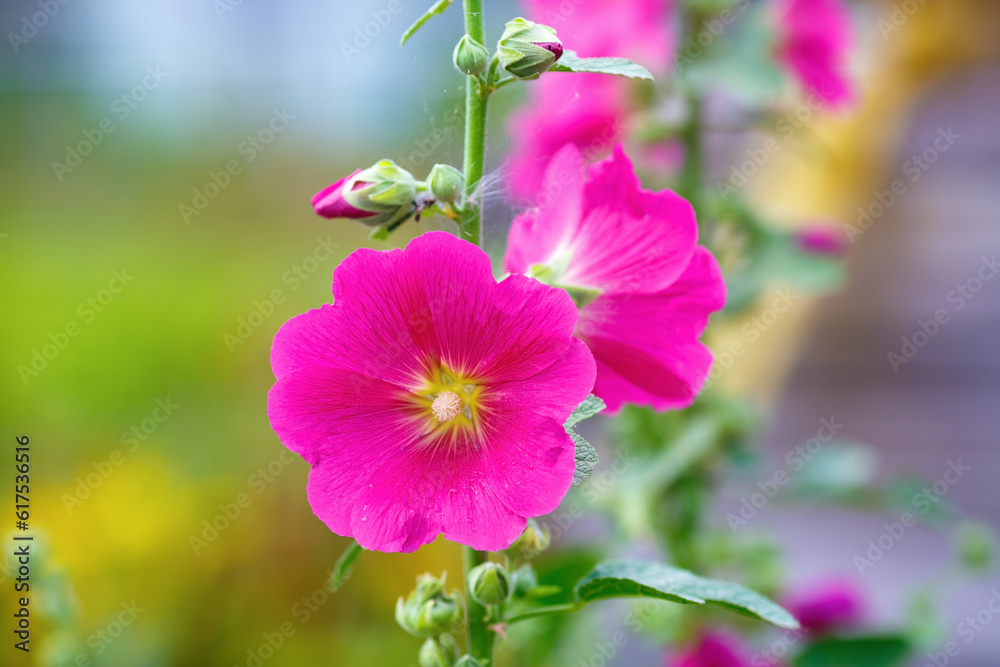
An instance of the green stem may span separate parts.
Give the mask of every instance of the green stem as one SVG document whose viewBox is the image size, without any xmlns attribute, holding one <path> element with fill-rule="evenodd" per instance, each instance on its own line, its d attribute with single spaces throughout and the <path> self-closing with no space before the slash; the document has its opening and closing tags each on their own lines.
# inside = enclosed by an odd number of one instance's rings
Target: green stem
<svg viewBox="0 0 1000 667">
<path fill-rule="evenodd" d="M 486 144 L 487 103 L 489 94 L 488 82 L 484 85 L 477 78 L 468 77 L 466 85 L 466 105 L 464 159 L 463 163 L 466 201 L 463 208 L 459 227 L 460 237 L 481 247 L 483 243 L 481 224 L 481 204 L 474 195 L 483 176 Z M 468 574 L 474 567 L 487 561 L 488 554 L 463 545 L 463 557 L 466 586 L 467 628 L 467 652 L 477 659 L 492 666 L 494 634 L 487 626 L 488 610 L 473 599 L 468 586 Z M 481 45 L 486 43 L 483 10 L 483 0 L 463 0 L 466 33 Z"/>
<path fill-rule="evenodd" d="M 495 91 L 509 84 L 521 80 L 516 77 L 511 76 L 500 79 L 493 84 L 490 90 Z"/>
<path fill-rule="evenodd" d="M 688 96 L 690 116 L 682 134 L 682 138 L 685 150 L 684 160 L 680 180 L 681 193 L 691 202 L 697 213 L 701 213 L 700 199 L 701 195 L 703 174 L 703 104 L 698 93 L 693 93 Z"/>
<path fill-rule="evenodd" d="M 700 92 L 689 90 L 687 94 L 689 109 L 689 118 L 681 136 L 685 150 L 684 161 L 679 183 L 681 194 L 690 201 L 701 221 L 701 199 L 703 184 L 703 123 L 703 102 Z M 686 34 L 697 35 L 705 19 L 702 13 L 690 7 L 683 15 Z"/>
<path fill-rule="evenodd" d="M 582 609 L 586 603 L 567 603 L 536 608 L 517 614 L 506 619 L 505 622 L 509 625 L 525 620 L 555 614 L 561 614 L 574 613 Z"/>
<path fill-rule="evenodd" d="M 330 577 L 330 587 L 332 591 L 336 591 L 344 584 L 351 574 L 357 559 L 363 550 L 357 542 L 353 540 L 349 546 L 348 546 L 336 562 Z"/>
<path fill-rule="evenodd" d="M 474 550 L 470 547 L 463 545 L 463 557 L 466 587 L 467 625 L 467 652 L 479 661 L 488 661 L 492 666 L 494 634 L 487 626 L 487 616 L 488 610 L 473 599 L 468 584 L 468 573 L 475 567 L 487 561 L 487 553 Z"/>
<path fill-rule="evenodd" d="M 481 85 L 475 78 L 468 77 L 466 87 L 466 104 L 464 161 L 465 189 L 466 201 L 459 229 L 460 237 L 482 247 L 481 212 L 481 204 L 474 195 L 483 176 L 485 153 L 487 104 L 489 92 L 486 86 Z M 463 0 L 466 33 L 480 44 L 485 44 L 485 31 L 482 7 L 483 0 Z"/>
</svg>

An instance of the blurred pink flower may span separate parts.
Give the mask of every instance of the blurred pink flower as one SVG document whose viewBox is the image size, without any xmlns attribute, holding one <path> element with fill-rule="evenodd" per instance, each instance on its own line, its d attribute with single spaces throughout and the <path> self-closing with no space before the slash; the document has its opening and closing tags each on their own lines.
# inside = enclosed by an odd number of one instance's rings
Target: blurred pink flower
<svg viewBox="0 0 1000 667">
<path fill-rule="evenodd" d="M 697 245 L 697 225 L 692 207 L 685 199 L 668 190 L 657 192 L 643 191 L 630 162 L 619 144 L 612 157 L 585 169 L 580 151 L 570 143 L 558 153 L 547 168 L 539 208 L 517 216 L 511 228 L 504 265 L 507 271 L 532 275 L 551 284 L 569 289 L 584 301 L 575 333 L 588 344 L 597 361 L 597 378 L 594 391 L 615 413 L 626 401 L 663 410 L 683 407 L 692 403 L 709 372 L 713 354 L 698 340 L 707 324 L 709 314 L 724 307 L 726 290 L 717 262 L 707 250 Z"/>
<path fill-rule="evenodd" d="M 818 223 L 799 230 L 796 234 L 796 239 L 801 249 L 811 253 L 827 255 L 841 255 L 846 251 L 848 243 L 845 234 L 839 229 L 830 224 Z"/>
<path fill-rule="evenodd" d="M 808 632 L 822 634 L 835 629 L 849 628 L 857 623 L 861 618 L 864 606 L 864 594 L 857 585 L 847 579 L 837 579 L 798 589 L 786 597 L 785 605 L 798 620 L 803 628 Z"/>
<path fill-rule="evenodd" d="M 554 28 L 565 47 L 584 57 L 620 56 L 629 58 L 647 67 L 656 74 L 662 74 L 668 69 L 674 46 L 674 36 L 670 28 L 673 0 L 588 0 L 584 2 L 568 2 L 564 0 L 524 0 L 527 18 Z"/>
<path fill-rule="evenodd" d="M 378 213 L 359 209 L 349 204 L 343 196 L 344 184 L 363 170 L 359 169 L 351 174 L 333 183 L 316 194 L 312 199 L 312 204 L 316 213 L 322 217 L 331 218 L 344 218 L 359 219 L 378 215 Z M 362 183 L 358 183 L 355 187 L 365 185 Z"/>
<path fill-rule="evenodd" d="M 666 667 L 746 667 L 750 664 L 745 655 L 746 651 L 744 646 L 736 639 L 729 636 L 706 631 L 695 645 L 679 655 L 668 659 L 665 663 Z"/>
<path fill-rule="evenodd" d="M 530 87 L 528 104 L 512 115 L 507 128 L 513 144 L 508 163 L 508 190 L 519 202 L 530 202 L 538 193 L 546 166 L 555 153 L 567 143 L 577 144 L 589 162 L 606 156 L 614 145 L 624 138 L 628 123 L 630 83 L 618 77 L 596 74 L 587 75 L 551 73 L 545 75 Z M 564 46 L 583 57 L 621 56 L 630 58 L 645 66 L 658 76 L 669 70 L 674 47 L 670 24 L 673 7 L 672 0 L 589 0 L 585 3 L 573 3 L 562 0 L 525 0 L 527 17 L 555 28 Z"/>
<path fill-rule="evenodd" d="M 660 174 L 677 172 L 682 168 L 685 156 L 685 149 L 682 141 L 671 139 L 656 143 L 641 145 L 637 150 L 636 160 L 641 170 L 649 170 Z"/>
<path fill-rule="evenodd" d="M 593 387 L 596 365 L 587 347 L 573 336 L 577 310 L 567 293 L 516 274 L 496 283 L 488 256 L 473 245 L 442 232 L 431 232 L 412 241 L 405 250 L 353 252 L 333 273 L 334 303 L 290 319 L 276 334 L 270 357 L 277 380 L 268 397 L 268 418 L 283 444 L 311 463 L 307 495 L 314 512 L 334 533 L 355 538 L 365 549 L 411 552 L 443 533 L 446 538 L 485 551 L 506 549 L 524 530 L 527 518 L 553 511 L 571 485 L 575 464 L 573 443 L 562 424 Z"/>
<path fill-rule="evenodd" d="M 627 83 L 616 77 L 598 74 L 567 74 L 553 73 L 545 76 L 531 86 L 531 100 L 525 107 L 513 113 L 508 122 L 508 132 L 513 144 L 506 164 L 508 191 L 519 202 L 536 204 L 533 200 L 539 193 L 546 167 L 557 151 L 568 143 L 576 144 L 589 160 L 602 158 L 623 138 L 627 125 L 628 109 L 626 105 Z"/>
<path fill-rule="evenodd" d="M 802 87 L 830 106 L 839 107 L 851 101 L 853 97 L 852 85 L 845 72 L 845 62 L 847 54 L 853 43 L 853 27 L 849 10 L 842 0 L 778 0 L 782 35 L 779 50 L 780 57 L 799 79 Z"/>
</svg>

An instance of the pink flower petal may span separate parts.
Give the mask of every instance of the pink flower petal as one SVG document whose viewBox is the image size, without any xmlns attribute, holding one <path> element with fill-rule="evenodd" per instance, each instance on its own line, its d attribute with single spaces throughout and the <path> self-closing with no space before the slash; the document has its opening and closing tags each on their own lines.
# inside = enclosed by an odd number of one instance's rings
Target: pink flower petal
<svg viewBox="0 0 1000 667">
<path fill-rule="evenodd" d="M 685 407 L 693 401 L 708 375 L 713 355 L 698 339 L 706 326 L 709 313 L 722 308 L 725 302 L 725 286 L 716 261 L 708 251 L 699 247 L 683 275 L 670 287 L 656 294 L 608 294 L 600 297 L 581 311 L 578 335 L 591 347 L 599 369 L 594 392 L 607 403 L 609 412 L 618 411 L 624 402 L 648 405 L 661 410 Z"/>
<path fill-rule="evenodd" d="M 531 375 L 547 367 L 567 349 L 577 317 L 575 305 L 565 293 L 521 276 L 512 276 L 498 284 L 492 276 L 489 259 L 485 253 L 472 245 L 468 251 L 456 252 L 457 247 L 470 244 L 443 232 L 432 232 L 415 239 L 407 249 L 407 269 L 421 280 L 428 302 L 428 337 L 433 336 L 440 359 L 448 367 L 467 376 L 498 381 Z"/>
<path fill-rule="evenodd" d="M 383 551 L 411 552 L 443 533 L 446 538 L 483 550 L 503 549 L 515 540 L 526 524 L 526 518 L 517 515 L 505 506 L 497 496 L 494 480 L 484 472 L 480 453 L 468 442 L 458 446 L 430 445 L 401 448 L 381 465 L 369 471 L 368 484 L 356 498 L 351 509 L 351 532 L 363 547 Z"/>
<path fill-rule="evenodd" d="M 569 284 L 593 286 L 610 293 L 622 291 L 650 293 L 658 291 L 672 284 L 688 265 L 698 237 L 698 228 L 693 208 L 685 199 L 668 190 L 653 192 L 643 190 L 631 162 L 619 144 L 611 158 L 590 167 L 585 190 L 584 217 L 572 243 L 575 249 L 573 265 L 565 278 Z"/>
<path fill-rule="evenodd" d="M 654 293 L 663 289 L 675 281 L 688 264 L 697 241 L 697 224 L 693 209 L 687 201 L 671 191 L 651 192 L 642 190 L 631 163 L 619 145 L 612 157 L 590 167 L 580 208 L 577 207 L 580 179 L 573 173 L 583 163 L 576 148 L 568 145 L 558 153 L 547 171 L 545 189 L 559 194 L 538 211 L 519 216 L 512 225 L 505 262 L 506 270 L 525 273 L 535 264 L 557 264 L 560 253 L 569 253 L 569 270 L 558 279 L 558 284 L 599 289 L 607 293 L 624 292 Z"/>
<path fill-rule="evenodd" d="M 353 371 L 323 366 L 308 366 L 282 376 L 270 390 L 268 398 L 268 414 L 272 427 L 285 446 L 304 457 L 313 466 L 322 459 L 346 451 L 353 455 L 361 451 L 357 443 L 366 443 L 364 450 L 376 456 L 382 453 L 378 446 L 395 444 L 404 439 L 402 431 L 414 438 L 420 432 L 407 417 L 407 392 L 392 384 Z M 380 436 L 392 432 L 391 440 L 383 441 Z"/>
<path fill-rule="evenodd" d="M 527 378 L 521 378 L 497 384 L 491 390 L 492 404 L 514 411 L 528 409 L 543 413 L 562 424 L 592 391 L 596 368 L 593 356 L 581 340 L 574 339 L 563 357 L 539 373 Z"/>
<path fill-rule="evenodd" d="M 544 261 L 558 251 L 561 243 L 568 241 L 577 227 L 582 214 L 584 163 L 576 144 L 568 143 L 557 152 L 546 168 L 542 193 L 539 197 L 539 208 L 517 216 L 512 224 L 508 238 L 508 251 L 504 259 L 506 271 L 527 274 L 533 264 Z"/>
</svg>

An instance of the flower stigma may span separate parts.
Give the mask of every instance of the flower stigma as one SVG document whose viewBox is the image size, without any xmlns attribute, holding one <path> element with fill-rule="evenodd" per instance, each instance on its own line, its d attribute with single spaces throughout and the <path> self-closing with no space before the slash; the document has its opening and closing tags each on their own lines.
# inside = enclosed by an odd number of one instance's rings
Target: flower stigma
<svg viewBox="0 0 1000 667">
<path fill-rule="evenodd" d="M 452 421 L 462 410 L 463 403 L 460 397 L 454 391 L 443 391 L 434 400 L 431 406 L 431 410 L 438 421 L 443 423 Z"/>
</svg>

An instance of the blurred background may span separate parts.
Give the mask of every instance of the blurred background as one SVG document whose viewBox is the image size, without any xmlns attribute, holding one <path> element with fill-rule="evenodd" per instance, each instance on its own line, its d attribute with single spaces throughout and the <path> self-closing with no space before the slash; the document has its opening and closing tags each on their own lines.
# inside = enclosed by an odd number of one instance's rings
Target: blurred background
<svg viewBox="0 0 1000 667">
<path fill-rule="evenodd" d="M 462 23 L 457 7 L 434 19 L 401 50 L 398 37 L 430 1 L 287 2 L 251 0 L 15 1 L 0 8 L 5 41 L 0 62 L 0 171 L 4 193 L 0 203 L 0 428 L 5 448 L 29 433 L 32 447 L 31 529 L 35 536 L 32 654 L 14 651 L 5 625 L 0 665 L 412 665 L 419 642 L 396 627 L 391 609 L 423 570 L 461 572 L 458 548 L 441 541 L 410 555 L 366 554 L 347 587 L 332 596 L 323 587 L 344 544 L 313 516 L 305 497 L 306 464 L 283 450 L 265 416 L 271 338 L 287 318 L 330 300 L 330 271 L 357 246 L 390 248 L 442 223 L 432 220 L 406 226 L 388 242 L 369 241 L 363 226 L 315 217 L 310 195 L 351 170 L 389 156 L 421 178 L 433 162 L 460 162 L 462 77 L 447 64 Z M 725 368 L 725 385 L 756 398 L 769 414 L 760 442 L 777 460 L 815 434 L 823 417 L 843 423 L 843 436 L 868 445 L 879 477 L 910 471 L 934 482 L 958 459 L 969 468 L 946 500 L 999 527 L 1000 415 L 1000 281 L 983 283 L 959 310 L 949 297 L 1000 253 L 1000 127 L 1000 7 L 990 0 L 855 3 L 862 39 L 856 64 L 865 100 L 856 112 L 809 121 L 830 152 L 785 151 L 753 185 L 753 199 L 777 218 L 825 218 L 857 226 L 860 218 L 945 131 L 959 138 L 849 244 L 843 293 L 822 302 L 806 299 Z M 789 554 L 791 581 L 841 572 L 868 588 L 874 622 L 898 623 L 907 594 L 949 562 L 949 542 L 919 528 L 861 574 L 855 561 L 895 518 L 853 509 L 829 509 L 793 504 L 767 505 L 753 527 L 773 533 Z M 987 605 L 1000 580 L 947 583 L 946 635 Z M 948 664 L 975 667 L 1000 664 L 999 618 Z M 506 145 L 502 119 L 524 94 L 511 85 L 491 103 L 490 168 L 496 168 Z M 890 359 L 942 307 L 952 315 L 916 353 L 894 369 Z M 746 137 L 717 136 L 710 167 L 723 178 Z M 636 642 L 615 664 L 660 665 L 654 643 Z M 494 202 L 487 221 L 490 244 L 500 245 L 512 208 Z M 724 490 L 716 515 L 720 526 L 748 492 L 738 479 Z M 487 2 L 489 36 L 520 10 L 514 2 Z M 10 569 L 0 582 L 4 619 L 14 611 Z M 12 497 L 13 471 L 1 473 L 3 497 Z M 543 664 L 576 665 L 581 658 L 565 653 Z M 586 628 L 616 623 L 595 611 Z M 711 342 L 721 350 L 738 332 Z M 586 521 L 573 530 L 600 532 Z M 45 4 L 52 15 L 33 23 Z"/>
</svg>

